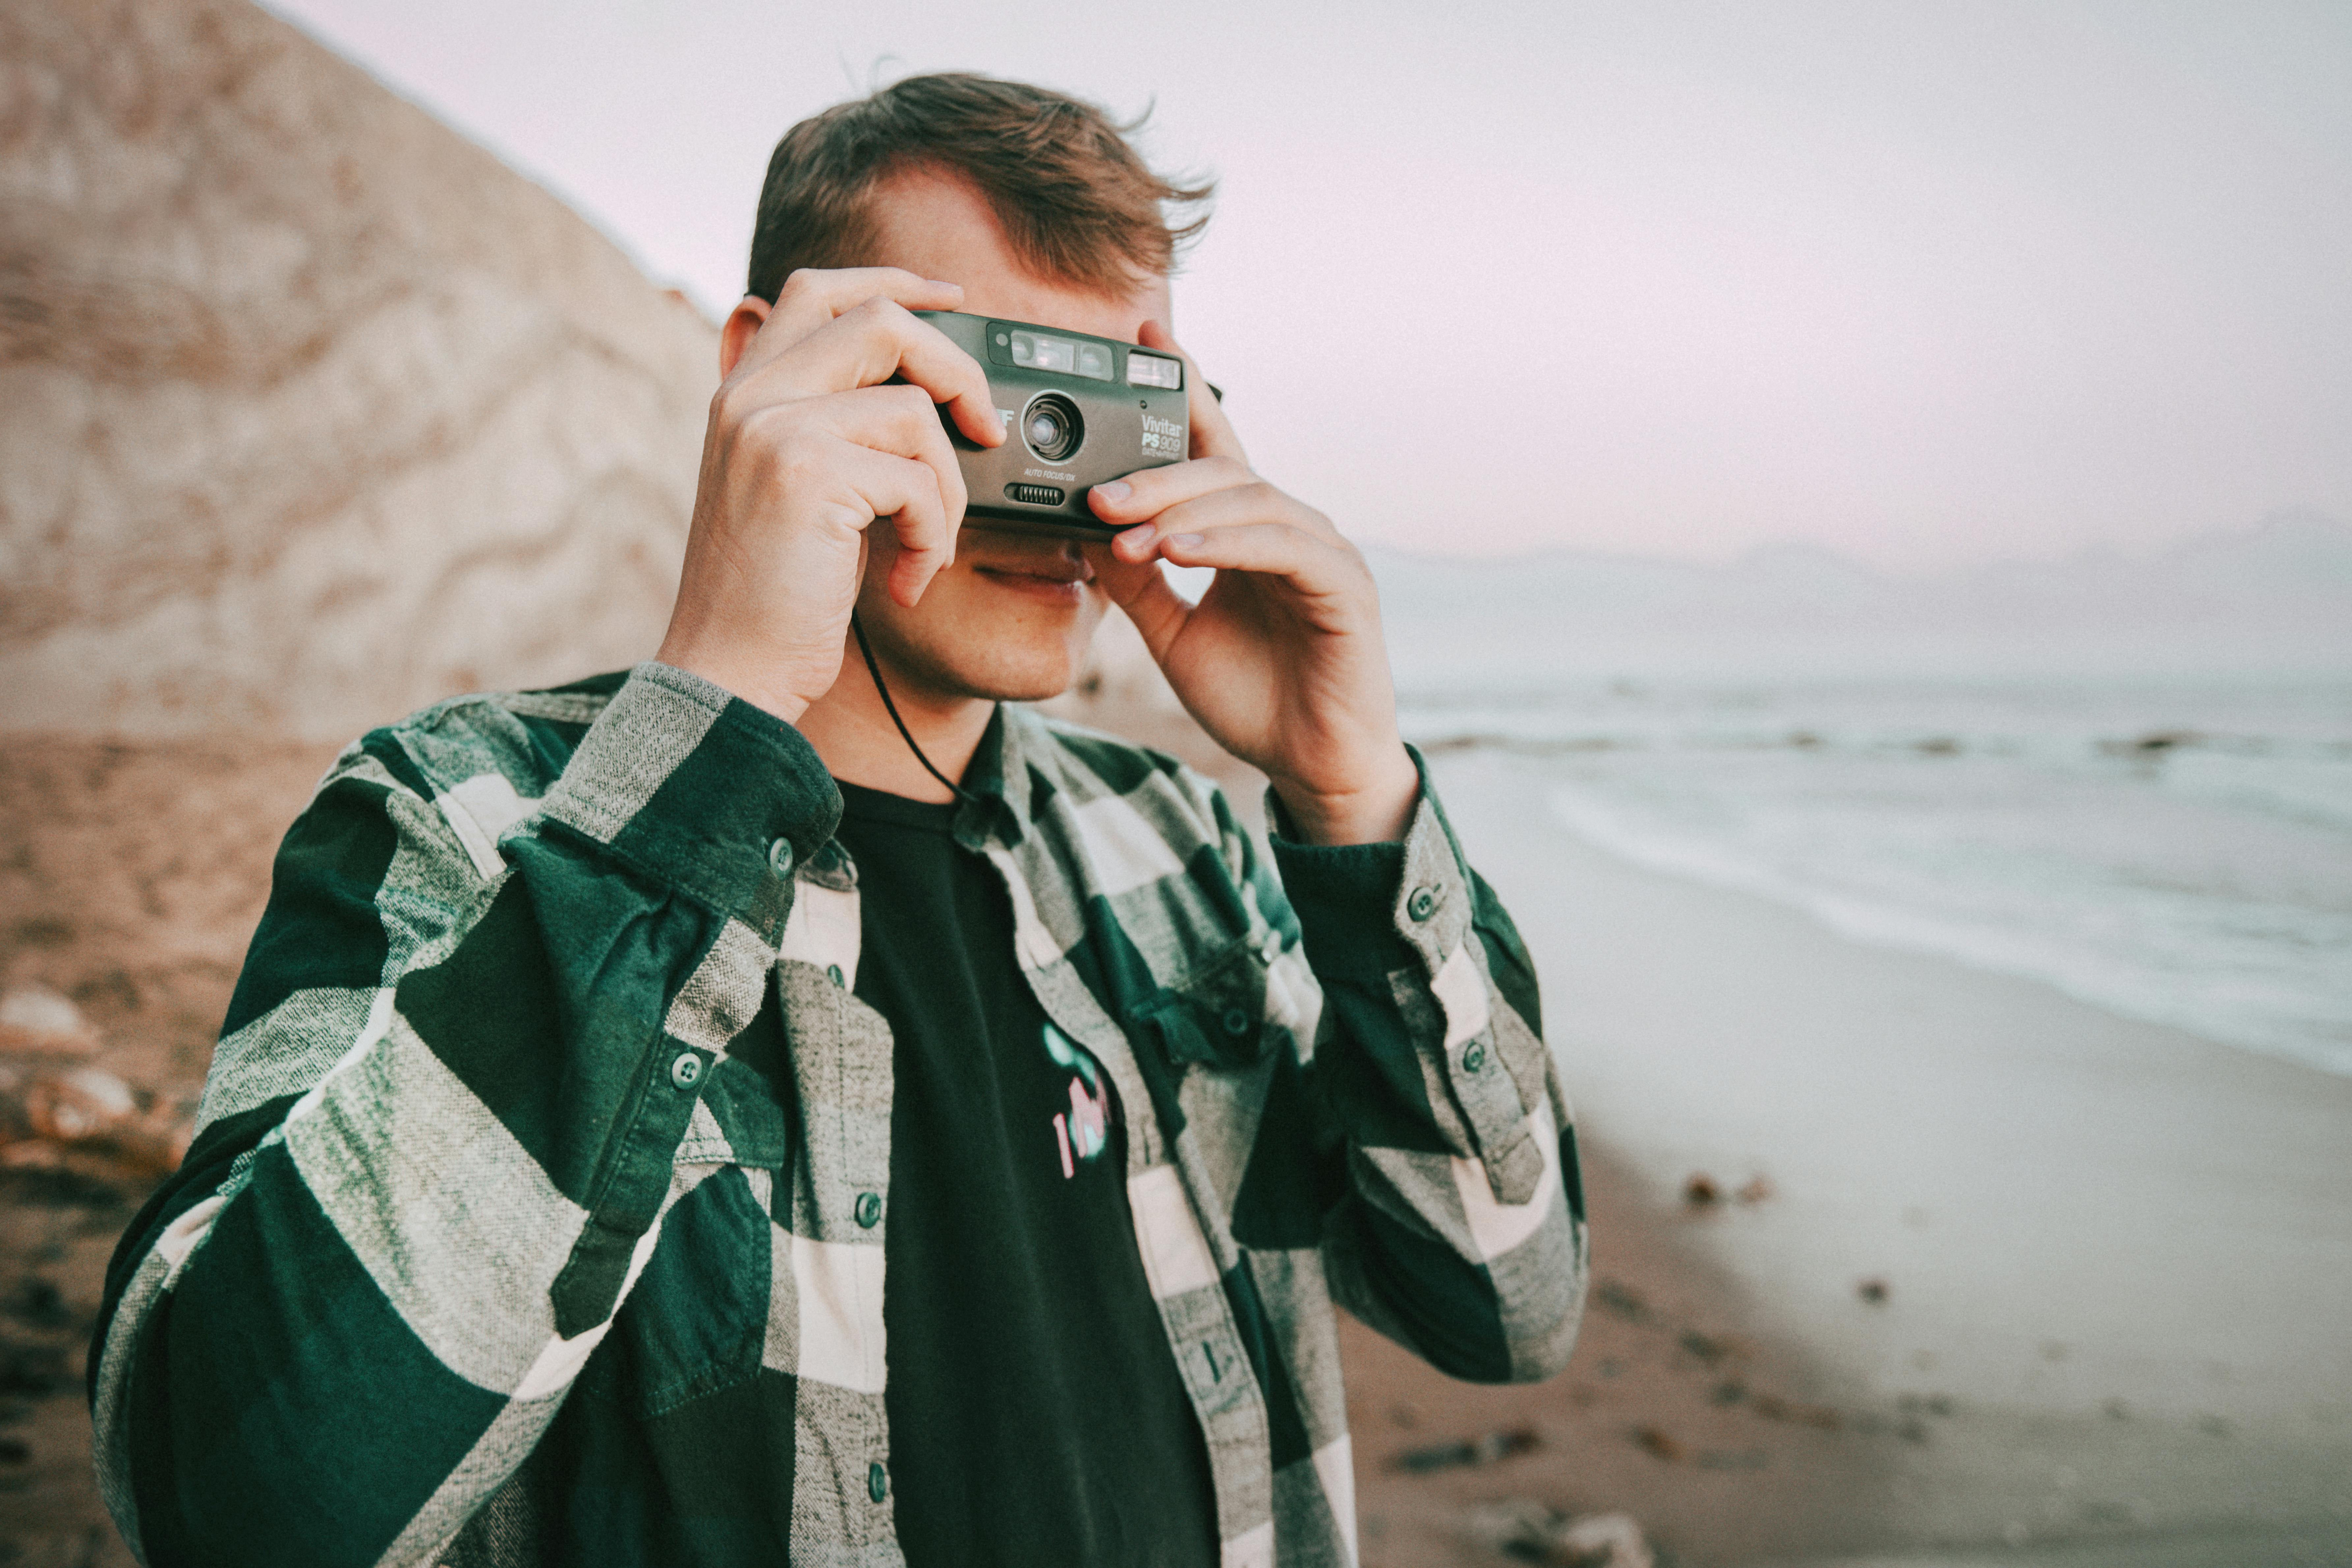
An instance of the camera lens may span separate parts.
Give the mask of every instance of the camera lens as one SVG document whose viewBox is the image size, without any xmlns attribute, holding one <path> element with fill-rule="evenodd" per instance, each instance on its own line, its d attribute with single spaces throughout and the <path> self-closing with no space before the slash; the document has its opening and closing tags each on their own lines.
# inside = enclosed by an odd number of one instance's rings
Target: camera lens
<svg viewBox="0 0 2352 1568">
<path fill-rule="evenodd" d="M 1028 406 L 1021 422 L 1024 442 L 1040 460 L 1054 463 L 1064 462 L 1076 451 L 1083 438 L 1083 426 L 1077 409 L 1067 399 L 1049 393 L 1034 399 Z"/>
</svg>

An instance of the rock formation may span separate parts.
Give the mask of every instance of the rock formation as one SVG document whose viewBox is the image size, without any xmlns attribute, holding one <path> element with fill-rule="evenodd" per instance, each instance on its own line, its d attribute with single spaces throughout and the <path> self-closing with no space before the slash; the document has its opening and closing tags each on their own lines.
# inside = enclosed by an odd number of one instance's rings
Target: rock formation
<svg viewBox="0 0 2352 1568">
<path fill-rule="evenodd" d="M 714 331 L 565 205 L 348 63 L 243 0 L 0 0 L 0 728 L 160 737 L 226 730 L 293 738 L 341 738 L 459 689 L 561 680 L 645 657 L 657 642 L 673 591 L 716 356 Z"/>
</svg>

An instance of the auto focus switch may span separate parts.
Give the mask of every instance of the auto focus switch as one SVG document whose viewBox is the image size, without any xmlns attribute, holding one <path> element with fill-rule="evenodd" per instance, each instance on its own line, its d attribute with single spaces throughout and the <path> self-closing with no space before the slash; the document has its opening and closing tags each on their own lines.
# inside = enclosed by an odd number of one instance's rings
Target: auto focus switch
<svg viewBox="0 0 2352 1568">
<path fill-rule="evenodd" d="M 1046 506 L 1059 506 L 1065 499 L 1065 491 L 1059 488 L 1032 484 L 1015 483 L 1005 486 L 1007 500 L 1025 504 Z"/>
</svg>

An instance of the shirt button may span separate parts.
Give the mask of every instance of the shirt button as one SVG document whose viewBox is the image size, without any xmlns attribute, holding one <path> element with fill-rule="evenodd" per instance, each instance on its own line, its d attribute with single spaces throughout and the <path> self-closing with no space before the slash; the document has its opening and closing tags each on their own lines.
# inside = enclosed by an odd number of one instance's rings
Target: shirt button
<svg viewBox="0 0 2352 1568">
<path fill-rule="evenodd" d="M 837 964 L 828 964 L 825 972 L 830 981 L 837 986 L 845 984 L 845 976 L 842 968 Z"/>
<path fill-rule="evenodd" d="M 1473 1042 L 1465 1052 L 1462 1060 L 1464 1069 L 1467 1072 L 1475 1074 L 1481 1071 L 1485 1063 L 1486 1054 L 1484 1045 Z"/>
<path fill-rule="evenodd" d="M 1250 1020 L 1248 1014 L 1243 1008 L 1235 1007 L 1224 1011 L 1221 1021 L 1224 1031 L 1231 1036 L 1241 1037 L 1248 1030 Z"/>
<path fill-rule="evenodd" d="M 794 861 L 794 852 L 789 839 L 779 837 L 772 841 L 768 850 L 768 863 L 772 872 L 779 878 L 787 878 L 791 875 Z"/>
<path fill-rule="evenodd" d="M 878 1462 L 869 1464 L 867 1478 L 867 1489 L 870 1500 L 878 1504 L 886 1500 L 888 1491 L 887 1473 L 883 1465 Z"/>
<path fill-rule="evenodd" d="M 670 1079 L 678 1089 L 690 1089 L 701 1078 L 704 1069 L 701 1058 L 690 1051 L 679 1055 L 674 1059 L 670 1070 Z"/>
<path fill-rule="evenodd" d="M 1425 886 L 1414 889 L 1407 901 L 1407 911 L 1412 919 L 1416 921 L 1426 921 L 1434 911 L 1437 902 L 1436 895 L 1433 889 Z"/>
<path fill-rule="evenodd" d="M 878 1193 L 866 1192 L 857 1196 L 854 1208 L 854 1216 L 859 1227 L 870 1229 L 878 1223 L 882 1210 L 882 1203 Z"/>
</svg>

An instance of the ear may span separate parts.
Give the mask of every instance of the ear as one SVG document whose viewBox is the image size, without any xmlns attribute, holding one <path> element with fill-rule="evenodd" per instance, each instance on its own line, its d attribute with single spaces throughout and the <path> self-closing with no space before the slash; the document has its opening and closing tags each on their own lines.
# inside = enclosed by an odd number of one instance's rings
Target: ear
<svg viewBox="0 0 2352 1568">
<path fill-rule="evenodd" d="M 756 296 L 746 296 L 734 309 L 721 329 L 719 366 L 722 380 L 730 375 L 771 313 L 772 307 L 768 301 Z"/>
</svg>

